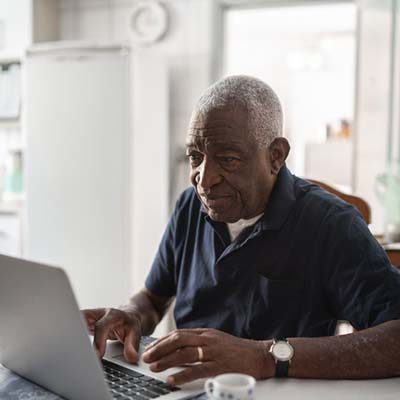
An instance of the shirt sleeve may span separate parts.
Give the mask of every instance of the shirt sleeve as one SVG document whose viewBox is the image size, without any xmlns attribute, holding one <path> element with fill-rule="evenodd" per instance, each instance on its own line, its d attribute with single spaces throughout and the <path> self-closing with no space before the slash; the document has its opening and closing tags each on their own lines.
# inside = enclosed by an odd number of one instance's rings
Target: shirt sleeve
<svg viewBox="0 0 400 400">
<path fill-rule="evenodd" d="M 338 320 L 347 320 L 357 329 L 363 329 L 377 325 L 390 320 L 400 319 L 400 272 L 392 266 L 382 246 L 375 240 L 361 216 L 353 209 L 351 212 L 344 212 L 337 220 L 331 231 L 326 248 L 328 248 L 325 269 L 325 279 L 329 302 Z"/>
<path fill-rule="evenodd" d="M 167 226 L 160 243 L 149 273 L 146 279 L 145 284 L 146 288 L 157 295 L 168 297 L 172 297 L 176 294 L 175 263 L 174 249 L 175 239 L 176 223 L 178 211 L 178 200 L 177 204 Z"/>
</svg>

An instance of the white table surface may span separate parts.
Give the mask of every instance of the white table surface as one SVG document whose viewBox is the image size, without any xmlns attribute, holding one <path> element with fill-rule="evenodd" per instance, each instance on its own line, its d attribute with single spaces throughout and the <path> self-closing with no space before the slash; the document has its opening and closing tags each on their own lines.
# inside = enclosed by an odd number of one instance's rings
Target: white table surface
<svg viewBox="0 0 400 400">
<path fill-rule="evenodd" d="M 256 393 L 256 400 L 262 400 L 278 399 L 281 400 L 311 400 L 315 399 L 328 400 L 396 400 L 400 400 L 400 378 L 392 378 L 390 379 L 347 381 L 349 380 L 311 380 L 289 379 L 273 379 L 257 382 Z M 59 400 L 59 397 L 25 380 L 14 374 L 0 365 L 0 400 Z"/>
<path fill-rule="evenodd" d="M 393 378 L 389 379 L 365 380 L 320 380 L 298 379 L 273 379 L 258 382 L 256 390 L 256 400 L 262 400 L 278 399 L 281 400 L 315 400 L 313 399 L 323 400 L 400 400 L 400 378 Z"/>
</svg>

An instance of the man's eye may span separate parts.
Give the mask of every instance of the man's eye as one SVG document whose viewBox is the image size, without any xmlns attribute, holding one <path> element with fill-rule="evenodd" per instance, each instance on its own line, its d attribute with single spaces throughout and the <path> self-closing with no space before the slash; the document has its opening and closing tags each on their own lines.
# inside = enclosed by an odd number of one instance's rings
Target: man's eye
<svg viewBox="0 0 400 400">
<path fill-rule="evenodd" d="M 188 155 L 187 156 L 191 164 L 195 164 L 196 165 L 202 162 L 203 156 L 201 154 L 197 153 L 192 153 Z"/>
<path fill-rule="evenodd" d="M 219 158 L 221 162 L 228 164 L 230 164 L 238 160 L 237 158 L 231 157 L 221 157 Z"/>
</svg>

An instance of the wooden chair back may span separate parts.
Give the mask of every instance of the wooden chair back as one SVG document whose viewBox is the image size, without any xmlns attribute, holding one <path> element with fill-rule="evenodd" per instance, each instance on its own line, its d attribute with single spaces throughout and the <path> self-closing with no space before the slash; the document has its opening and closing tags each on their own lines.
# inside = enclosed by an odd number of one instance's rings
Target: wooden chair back
<svg viewBox="0 0 400 400">
<path fill-rule="evenodd" d="M 308 179 L 308 181 L 317 185 L 328 192 L 333 194 L 337 196 L 343 200 L 353 205 L 359 210 L 365 221 L 369 225 L 371 222 L 371 210 L 369 204 L 365 200 L 358 196 L 350 195 L 340 191 L 333 187 L 325 183 L 315 180 Z"/>
</svg>

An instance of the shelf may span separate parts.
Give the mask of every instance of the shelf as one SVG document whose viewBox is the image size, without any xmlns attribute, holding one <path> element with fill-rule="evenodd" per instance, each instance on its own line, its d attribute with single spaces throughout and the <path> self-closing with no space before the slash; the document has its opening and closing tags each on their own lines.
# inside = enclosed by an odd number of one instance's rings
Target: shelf
<svg viewBox="0 0 400 400">
<path fill-rule="evenodd" d="M 22 208 L 22 202 L 0 202 L 0 214 L 18 214 L 21 212 Z"/>
<path fill-rule="evenodd" d="M 20 55 L 9 53 L 0 52 L 0 64 L 1 64 L 20 63 L 21 65 L 23 55 Z"/>
<path fill-rule="evenodd" d="M 0 119 L 0 129 L 21 129 L 21 123 L 19 119 Z"/>
</svg>

